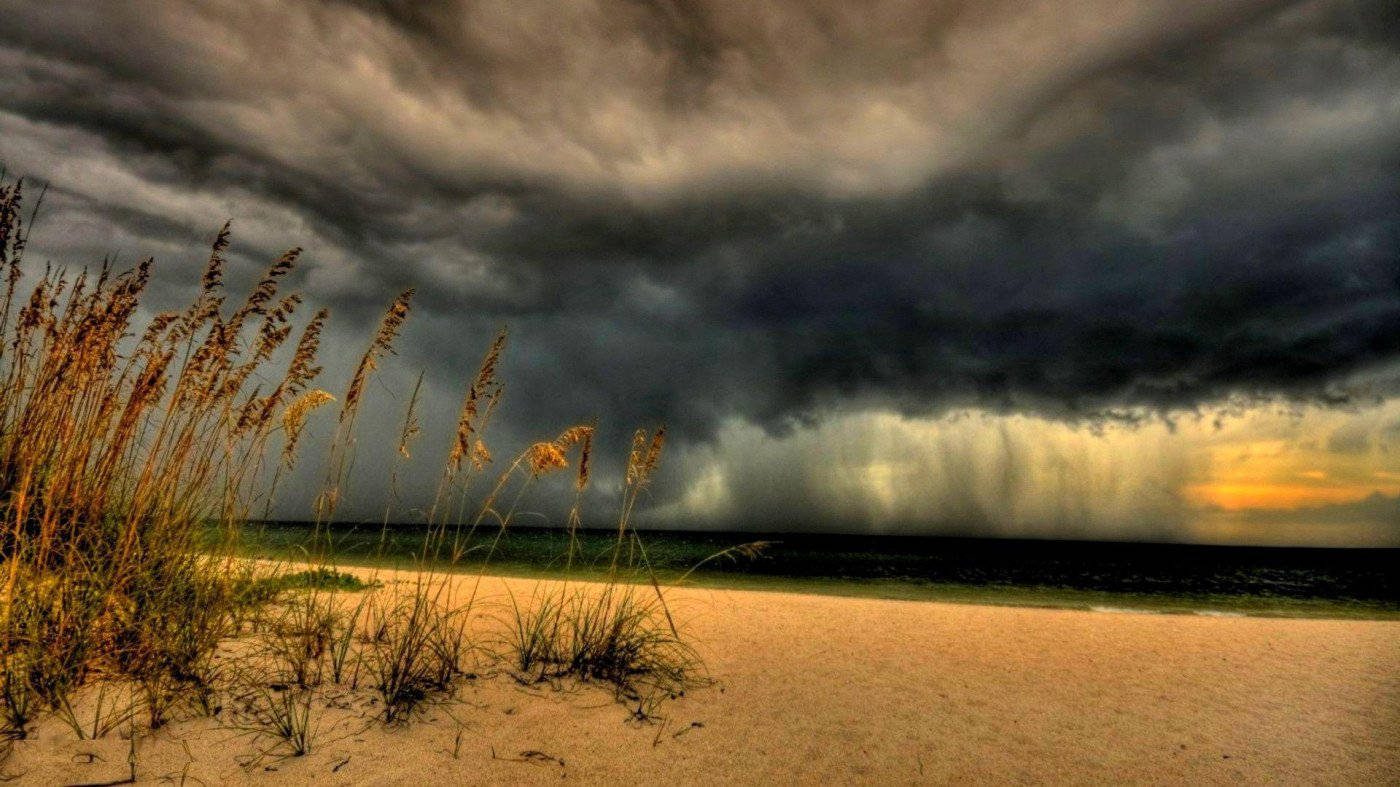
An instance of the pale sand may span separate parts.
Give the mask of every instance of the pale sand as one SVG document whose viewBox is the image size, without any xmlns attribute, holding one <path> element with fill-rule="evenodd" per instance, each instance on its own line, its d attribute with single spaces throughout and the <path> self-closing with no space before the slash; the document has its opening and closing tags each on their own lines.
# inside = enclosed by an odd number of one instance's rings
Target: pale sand
<svg viewBox="0 0 1400 787">
<path fill-rule="evenodd" d="M 140 741 L 138 775 L 142 781 L 341 783 L 795 783 L 1263 783 L 1400 784 L 1400 622 L 1231 618 L 1014 608 L 725 590 L 671 589 L 668 594 L 717 683 L 662 706 L 665 723 L 640 725 L 602 688 L 525 689 L 503 674 L 469 681 L 452 704 L 434 706 L 407 728 L 364 727 L 363 710 L 318 709 L 323 730 L 312 754 L 250 769 L 239 767 L 255 743 L 206 719 L 180 722 Z M 36 739 L 20 742 L 3 771 L 32 783 L 98 782 L 125 777 L 128 744 L 114 735 L 96 742 L 76 742 L 68 728 L 46 721 Z M 535 580 L 487 578 L 481 593 L 499 599 L 506 586 L 528 595 Z"/>
</svg>

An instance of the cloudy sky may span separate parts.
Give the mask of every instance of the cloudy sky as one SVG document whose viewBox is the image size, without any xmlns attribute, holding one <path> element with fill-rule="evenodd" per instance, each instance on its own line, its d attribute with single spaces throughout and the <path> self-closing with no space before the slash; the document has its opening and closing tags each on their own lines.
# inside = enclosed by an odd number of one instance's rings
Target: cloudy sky
<svg viewBox="0 0 1400 787">
<path fill-rule="evenodd" d="M 367 405 L 351 511 L 374 517 L 385 499 L 389 441 L 417 370 L 426 370 L 426 434 L 410 476 L 434 478 L 461 391 L 497 325 L 512 329 L 497 453 L 596 416 L 605 457 L 621 458 L 633 427 L 667 422 L 673 439 L 646 512 L 651 524 L 1303 544 L 1400 544 L 1400 17 L 1392 0 L 1317 3 L 1232 0 L 589 1 L 249 0 L 183 3 L 0 0 L 0 163 L 51 185 L 30 256 L 71 265 L 155 256 L 157 303 L 189 298 L 207 245 L 225 218 L 235 222 L 235 276 L 245 281 L 287 246 L 307 248 L 296 285 L 335 313 L 325 387 L 338 390 L 382 307 L 401 286 L 418 287 L 415 315 Z M 611 506 L 605 482 L 592 499 L 592 524 L 606 524 Z M 281 513 L 296 517 L 307 503 L 290 494 Z M 405 486 L 406 519 L 423 484 Z M 542 516 L 560 518 L 544 489 Z"/>
</svg>

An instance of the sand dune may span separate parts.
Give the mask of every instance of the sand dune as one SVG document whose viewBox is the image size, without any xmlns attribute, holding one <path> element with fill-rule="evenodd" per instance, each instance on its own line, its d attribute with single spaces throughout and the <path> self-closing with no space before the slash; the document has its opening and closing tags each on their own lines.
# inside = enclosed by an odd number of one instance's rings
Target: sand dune
<svg viewBox="0 0 1400 787">
<path fill-rule="evenodd" d="M 1233 618 L 1030 609 L 686 588 L 670 591 L 677 612 L 697 642 L 716 684 L 664 705 L 662 723 L 636 724 L 605 690 L 594 687 L 523 687 L 503 674 L 483 674 L 409 726 L 389 729 L 364 721 L 372 711 L 354 697 L 329 698 L 319 707 L 320 740 L 308 756 L 245 766 L 256 742 L 209 719 L 178 722 L 138 742 L 138 778 L 143 781 L 381 784 L 419 782 L 630 783 L 1395 783 L 1400 782 L 1400 622 Z M 129 744 L 116 736 L 80 743 L 65 726 L 49 720 L 31 740 L 19 742 L 4 771 L 29 783 L 102 782 L 125 777 Z M 498 600 L 507 587 L 527 594 L 535 581 L 487 578 L 481 592 Z"/>
</svg>

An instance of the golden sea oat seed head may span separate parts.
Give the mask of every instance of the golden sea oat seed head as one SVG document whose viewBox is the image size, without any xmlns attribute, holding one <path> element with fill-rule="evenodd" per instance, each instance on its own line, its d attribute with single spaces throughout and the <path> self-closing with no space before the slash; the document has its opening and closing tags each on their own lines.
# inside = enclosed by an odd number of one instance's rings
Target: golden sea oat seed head
<svg viewBox="0 0 1400 787">
<path fill-rule="evenodd" d="M 454 441 L 450 452 L 449 461 L 454 471 L 459 469 L 462 461 L 470 452 L 470 440 L 474 430 L 474 421 L 477 415 L 478 403 L 478 389 L 474 383 L 469 389 L 460 412 Z"/>
<path fill-rule="evenodd" d="M 408 315 L 412 298 L 415 292 L 413 288 L 408 288 L 399 294 L 395 299 L 381 321 L 381 325 L 374 341 L 374 345 L 384 352 L 393 353 L 392 344 Z"/>
<path fill-rule="evenodd" d="M 342 423 L 355 412 L 370 373 L 378 368 L 377 358 L 380 353 L 392 353 L 392 343 L 409 312 L 410 303 L 414 293 L 414 289 L 408 288 L 397 296 L 384 315 L 379 328 L 369 348 L 361 358 L 347 390 L 340 417 Z"/>
<path fill-rule="evenodd" d="M 576 481 L 576 487 L 580 492 L 586 488 L 589 478 L 592 441 L 594 432 L 593 428 L 589 427 L 586 434 L 582 436 L 578 464 L 578 471 Z"/>
<path fill-rule="evenodd" d="M 421 431 L 421 428 L 416 418 L 411 415 L 410 418 L 406 421 L 398 442 L 397 451 L 404 459 L 411 459 L 410 446 L 414 440 Z"/>
<path fill-rule="evenodd" d="M 321 389 L 313 389 L 301 395 L 289 405 L 284 412 L 283 419 L 283 426 L 289 431 L 299 431 L 309 413 L 319 407 L 330 402 L 334 401 L 334 397 L 326 391 Z"/>
<path fill-rule="evenodd" d="M 314 363 L 319 349 L 320 335 L 329 313 L 323 308 L 316 312 L 306 326 L 294 352 L 285 378 L 288 391 L 293 394 L 300 392 L 308 382 L 320 373 L 321 368 Z"/>
<path fill-rule="evenodd" d="M 223 275 L 224 259 L 222 253 L 228 248 L 231 231 L 231 222 L 226 221 L 217 235 L 212 247 L 208 263 L 201 279 L 201 291 L 209 293 L 219 288 L 222 282 Z"/>
<path fill-rule="evenodd" d="M 471 460 L 475 469 L 479 471 L 492 461 L 493 457 L 487 446 L 481 439 L 476 440 L 472 450 Z"/>
<path fill-rule="evenodd" d="M 466 393 L 458 419 L 455 438 L 449 457 L 449 463 L 453 472 L 459 470 L 463 460 L 472 454 L 472 435 L 481 431 L 500 394 L 500 385 L 495 382 L 496 369 L 505 346 L 507 333 L 503 328 L 496 336 L 484 357 L 473 380 Z M 480 403 L 483 398 L 487 400 L 486 415 L 478 421 Z"/>
<path fill-rule="evenodd" d="M 585 425 L 577 425 L 567 429 L 558 436 L 554 442 L 563 450 L 565 450 L 581 442 L 592 434 L 593 427 Z"/>
<path fill-rule="evenodd" d="M 285 464 L 290 465 L 295 457 L 296 446 L 308 416 L 314 410 L 335 400 L 332 395 L 321 389 L 312 389 L 304 393 L 287 406 L 283 414 L 282 423 L 285 436 L 283 459 Z"/>
<path fill-rule="evenodd" d="M 483 389 L 490 385 L 495 378 L 496 367 L 503 352 L 508 335 L 504 327 L 497 334 L 492 343 L 479 368 L 475 384 L 478 389 Z"/>
<path fill-rule="evenodd" d="M 656 467 L 659 462 L 665 437 L 666 427 L 663 425 L 657 429 L 653 436 L 649 447 L 647 453 L 643 468 L 643 479 L 650 478 Z"/>
<path fill-rule="evenodd" d="M 639 429 L 634 432 L 626 472 L 626 484 L 630 486 L 638 483 L 645 456 L 645 452 L 647 441 L 647 434 L 645 430 Z"/>
<path fill-rule="evenodd" d="M 533 475 L 538 476 L 567 467 L 567 460 L 562 450 L 553 442 L 539 442 L 532 445 L 527 452 L 527 461 Z"/>
</svg>

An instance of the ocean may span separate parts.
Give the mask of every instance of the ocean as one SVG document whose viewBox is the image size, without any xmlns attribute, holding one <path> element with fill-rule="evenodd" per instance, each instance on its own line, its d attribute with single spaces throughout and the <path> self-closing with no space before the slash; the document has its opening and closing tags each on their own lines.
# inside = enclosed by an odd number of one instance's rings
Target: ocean
<svg viewBox="0 0 1400 787">
<path fill-rule="evenodd" d="M 640 546 L 629 537 L 621 546 L 621 560 L 641 571 L 642 555 L 661 582 L 675 582 L 698 564 L 685 582 L 704 586 L 868 596 L 1129 611 L 1342 617 L 1400 617 L 1400 549 L 1340 549 L 839 534 L 659 531 L 640 532 Z M 565 569 L 570 534 L 557 528 L 514 527 L 497 538 L 496 529 L 449 531 L 441 546 L 425 556 L 422 526 L 336 525 L 318 534 L 308 522 L 248 523 L 240 539 L 243 554 L 296 560 L 313 553 L 343 564 L 372 564 L 404 568 L 428 565 L 440 570 L 479 571 L 528 576 L 558 576 Z M 584 579 L 605 575 L 617 542 L 614 530 L 580 530 L 570 574 Z M 705 560 L 721 551 L 756 541 L 767 542 L 756 556 L 730 555 Z"/>
</svg>

